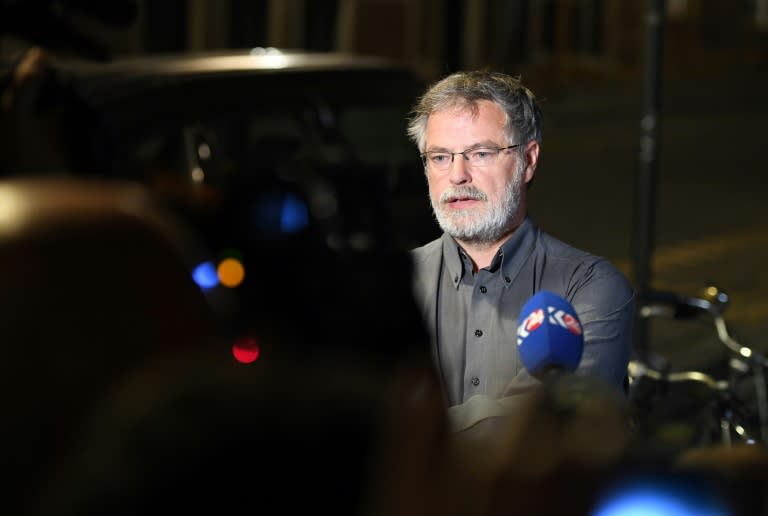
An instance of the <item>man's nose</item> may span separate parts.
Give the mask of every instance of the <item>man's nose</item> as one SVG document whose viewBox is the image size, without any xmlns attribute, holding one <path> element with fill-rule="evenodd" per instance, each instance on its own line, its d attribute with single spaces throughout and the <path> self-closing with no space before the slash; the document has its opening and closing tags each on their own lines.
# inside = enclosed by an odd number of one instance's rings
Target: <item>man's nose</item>
<svg viewBox="0 0 768 516">
<path fill-rule="evenodd" d="M 471 181 L 471 176 L 468 171 L 468 162 L 463 154 L 458 153 L 453 155 L 452 161 L 450 165 L 450 180 L 452 184 L 463 184 Z"/>
</svg>

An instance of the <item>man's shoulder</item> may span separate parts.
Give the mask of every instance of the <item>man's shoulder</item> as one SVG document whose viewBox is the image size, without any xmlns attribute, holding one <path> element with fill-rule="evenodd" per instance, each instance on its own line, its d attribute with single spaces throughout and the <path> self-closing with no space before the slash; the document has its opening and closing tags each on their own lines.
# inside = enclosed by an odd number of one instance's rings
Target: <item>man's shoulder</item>
<svg viewBox="0 0 768 516">
<path fill-rule="evenodd" d="M 410 250 L 410 253 L 414 261 L 423 262 L 438 257 L 442 250 L 442 238 L 440 237 L 422 246 Z"/>
<path fill-rule="evenodd" d="M 435 290 L 438 279 L 438 274 L 440 266 L 442 254 L 442 238 L 438 238 L 422 246 L 412 249 L 410 253 L 412 261 L 413 271 L 412 277 L 413 281 L 415 297 L 417 301 L 424 309 L 428 314 L 434 305 L 434 296 L 431 295 Z"/>
<path fill-rule="evenodd" d="M 598 260 L 601 258 L 583 249 L 575 247 L 542 230 L 539 230 L 539 245 L 546 251 L 548 255 L 556 259 L 570 260 L 575 261 L 587 261 Z"/>
<path fill-rule="evenodd" d="M 539 236 L 540 247 L 546 254 L 547 261 L 557 263 L 562 267 L 562 272 L 568 275 L 572 282 L 578 278 L 582 281 L 592 281 L 600 279 L 609 283 L 614 287 L 628 294 L 632 289 L 630 283 L 622 271 L 606 258 L 568 244 L 542 231 Z"/>
<path fill-rule="evenodd" d="M 582 265 L 595 265 L 608 268 L 616 268 L 606 258 L 592 253 L 583 249 L 575 247 L 543 231 L 539 231 L 539 241 L 540 247 L 547 255 L 548 259 L 559 260 L 573 263 L 575 266 Z"/>
</svg>

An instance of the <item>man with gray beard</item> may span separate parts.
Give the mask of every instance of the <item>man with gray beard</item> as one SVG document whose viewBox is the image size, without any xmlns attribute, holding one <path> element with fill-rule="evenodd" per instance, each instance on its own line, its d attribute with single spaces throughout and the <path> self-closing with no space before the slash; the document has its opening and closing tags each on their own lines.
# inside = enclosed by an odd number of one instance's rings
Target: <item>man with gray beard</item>
<svg viewBox="0 0 768 516">
<path fill-rule="evenodd" d="M 526 371 L 517 352 L 516 337 L 518 318 L 525 301 L 542 289 L 552 292 L 571 302 L 583 326 L 584 350 L 577 374 L 587 376 L 621 393 L 625 386 L 630 349 L 635 295 L 625 276 L 606 260 L 574 248 L 541 231 L 527 215 L 526 194 L 537 167 L 541 141 L 541 111 L 532 92 L 516 78 L 500 73 L 478 71 L 455 73 L 433 84 L 415 105 L 407 131 L 422 155 L 433 212 L 444 234 L 440 238 L 413 251 L 415 295 L 432 338 L 432 352 L 442 377 L 450 419 L 456 431 L 466 430 L 511 413 L 541 382 Z"/>
</svg>

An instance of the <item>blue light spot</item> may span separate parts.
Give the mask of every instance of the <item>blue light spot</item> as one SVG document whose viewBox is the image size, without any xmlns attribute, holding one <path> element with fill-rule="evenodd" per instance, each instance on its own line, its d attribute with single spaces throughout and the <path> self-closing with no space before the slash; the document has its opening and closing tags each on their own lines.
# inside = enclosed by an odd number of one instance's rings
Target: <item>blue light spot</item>
<svg viewBox="0 0 768 516">
<path fill-rule="evenodd" d="M 701 492 L 697 494 L 678 489 L 675 485 L 658 484 L 634 485 L 626 487 L 614 492 L 600 503 L 597 509 L 593 512 L 591 516 L 655 516 L 659 515 L 670 516 L 731 516 L 731 512 L 724 508 L 721 502 Z"/>
<path fill-rule="evenodd" d="M 281 231 L 284 233 L 294 233 L 303 229 L 308 225 L 309 220 L 307 206 L 297 197 L 289 193 L 285 196 L 282 208 L 281 221 Z"/>
<path fill-rule="evenodd" d="M 215 265 L 212 262 L 208 261 L 199 264 L 193 271 L 192 276 L 194 281 L 201 289 L 206 290 L 210 289 L 218 285 L 218 276 Z"/>
<path fill-rule="evenodd" d="M 306 227 L 309 222 L 308 207 L 295 193 L 281 191 L 279 192 L 269 192 L 258 197 L 249 209 L 249 221 L 253 228 L 263 235 L 271 236 L 288 235 L 296 233 Z"/>
</svg>

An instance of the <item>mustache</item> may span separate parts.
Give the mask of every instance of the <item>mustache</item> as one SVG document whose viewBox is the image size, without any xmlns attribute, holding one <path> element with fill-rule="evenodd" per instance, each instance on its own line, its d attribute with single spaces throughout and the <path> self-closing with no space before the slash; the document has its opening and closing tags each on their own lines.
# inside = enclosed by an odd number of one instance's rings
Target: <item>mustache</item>
<svg viewBox="0 0 768 516">
<path fill-rule="evenodd" d="M 440 204 L 445 204 L 454 201 L 463 199 L 464 200 L 470 199 L 472 200 L 487 201 L 487 195 L 483 192 L 473 186 L 455 186 L 457 187 L 452 187 L 442 192 L 439 199 Z"/>
</svg>

